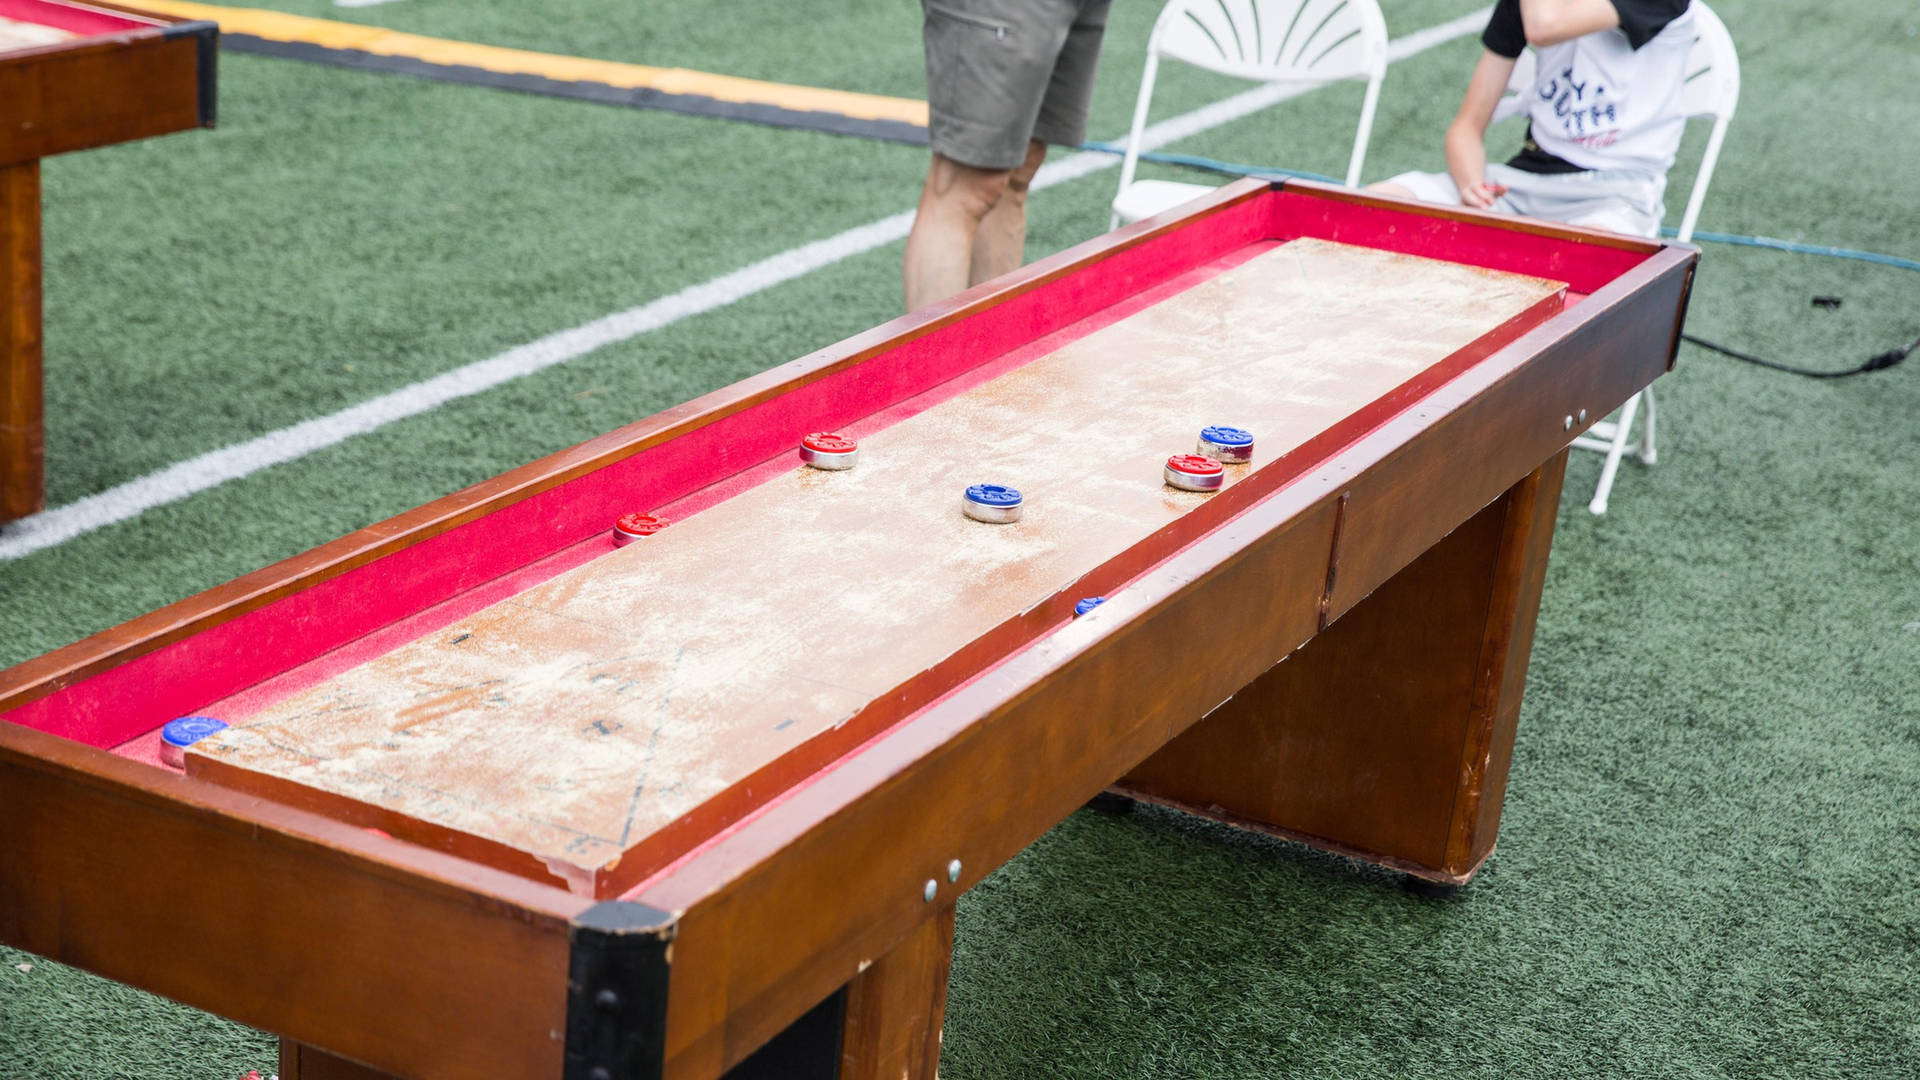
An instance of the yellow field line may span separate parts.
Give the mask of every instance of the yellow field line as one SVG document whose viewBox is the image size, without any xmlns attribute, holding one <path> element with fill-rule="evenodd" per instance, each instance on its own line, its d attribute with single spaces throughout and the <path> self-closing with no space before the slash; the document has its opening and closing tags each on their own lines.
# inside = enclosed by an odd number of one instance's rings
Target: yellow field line
<svg viewBox="0 0 1920 1080">
<path fill-rule="evenodd" d="M 139 7 L 159 13 L 217 22 L 223 31 L 270 40 L 419 60 L 429 64 L 467 66 L 503 74 L 536 76 L 561 81 L 593 82 L 626 89 L 650 89 L 671 94 L 700 96 L 722 101 L 837 114 L 858 119 L 895 121 L 924 127 L 928 122 L 928 105 L 921 101 L 761 81 L 677 68 L 662 68 L 497 47 L 403 33 L 386 29 L 255 9 L 234 8 L 173 0 L 140 0 Z"/>
</svg>

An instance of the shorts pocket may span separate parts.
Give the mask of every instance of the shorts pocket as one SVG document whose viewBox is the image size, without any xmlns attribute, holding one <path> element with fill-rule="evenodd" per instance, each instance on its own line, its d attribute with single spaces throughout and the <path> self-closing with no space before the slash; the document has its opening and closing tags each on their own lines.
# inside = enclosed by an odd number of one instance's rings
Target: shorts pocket
<svg viewBox="0 0 1920 1080">
<path fill-rule="evenodd" d="M 925 7 L 929 14 L 992 33 L 997 40 L 1007 40 L 1014 32 L 1014 27 L 1006 22 L 958 10 L 933 0 L 926 0 Z"/>
</svg>

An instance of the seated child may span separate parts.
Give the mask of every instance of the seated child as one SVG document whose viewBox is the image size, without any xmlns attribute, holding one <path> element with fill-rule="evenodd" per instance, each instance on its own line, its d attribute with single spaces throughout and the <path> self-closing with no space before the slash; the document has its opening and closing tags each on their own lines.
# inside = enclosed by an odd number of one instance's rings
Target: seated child
<svg viewBox="0 0 1920 1080">
<path fill-rule="evenodd" d="M 1686 64 L 1695 37 L 1690 0 L 1499 0 L 1481 39 L 1485 47 L 1456 116 L 1444 134 L 1446 173 L 1404 173 L 1369 189 L 1429 201 L 1497 210 L 1645 236 L 1656 236 L 1664 216 L 1665 183 L 1683 132 L 1682 101 Z M 1521 97 L 1529 126 L 1520 152 L 1505 164 L 1487 164 L 1484 136 L 1523 47 L 1536 48 L 1536 75 Z"/>
</svg>

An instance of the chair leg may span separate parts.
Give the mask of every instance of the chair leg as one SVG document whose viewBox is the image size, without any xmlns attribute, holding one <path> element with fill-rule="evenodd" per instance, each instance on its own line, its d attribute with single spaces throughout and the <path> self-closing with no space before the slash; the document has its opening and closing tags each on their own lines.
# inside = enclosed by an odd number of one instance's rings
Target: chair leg
<svg viewBox="0 0 1920 1080">
<path fill-rule="evenodd" d="M 1653 391 L 1650 386 L 1640 393 L 1644 399 L 1646 412 L 1643 422 L 1642 436 L 1640 442 L 1640 458 L 1643 463 L 1650 466 L 1657 464 L 1657 449 L 1655 441 L 1655 407 Z"/>
<path fill-rule="evenodd" d="M 1636 394 L 1624 404 L 1611 441 L 1593 499 L 1589 503 L 1589 511 L 1595 515 L 1603 515 L 1607 512 L 1610 494 L 1622 456 L 1627 446 L 1631 431 L 1640 403 L 1640 395 Z"/>
</svg>

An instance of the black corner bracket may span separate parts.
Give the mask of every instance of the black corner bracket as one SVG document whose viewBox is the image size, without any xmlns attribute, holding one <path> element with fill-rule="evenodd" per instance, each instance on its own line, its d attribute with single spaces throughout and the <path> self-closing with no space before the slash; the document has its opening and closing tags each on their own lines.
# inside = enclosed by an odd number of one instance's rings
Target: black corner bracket
<svg viewBox="0 0 1920 1080">
<path fill-rule="evenodd" d="M 162 28 L 162 37 L 168 39 L 186 37 L 196 40 L 196 60 L 198 123 L 201 128 L 216 127 L 217 109 L 218 60 L 220 34 L 218 24 L 212 21 L 196 20 L 167 25 Z"/>
<path fill-rule="evenodd" d="M 565 1053 L 564 1080 L 657 1080 L 663 1073 L 670 953 L 677 926 L 674 916 L 644 904 L 611 900 L 598 903 L 578 914 L 572 922 Z"/>
</svg>

